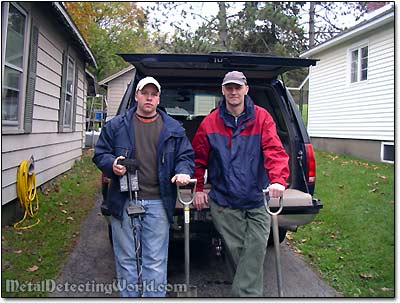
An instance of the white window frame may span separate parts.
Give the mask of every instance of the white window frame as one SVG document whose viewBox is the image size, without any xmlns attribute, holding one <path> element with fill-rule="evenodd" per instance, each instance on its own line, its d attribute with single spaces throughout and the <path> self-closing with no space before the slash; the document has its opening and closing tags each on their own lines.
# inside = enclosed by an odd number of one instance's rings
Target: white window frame
<svg viewBox="0 0 400 303">
<path fill-rule="evenodd" d="M 66 79 L 64 79 L 66 87 L 65 88 L 64 106 L 63 129 L 66 130 L 72 130 L 73 116 L 74 97 L 75 87 L 74 88 L 75 82 L 75 76 L 76 62 L 72 56 L 68 55 L 67 63 L 66 70 L 67 68 Z M 70 62 L 72 62 L 73 66 L 72 73 L 72 77 L 71 92 L 68 91 L 68 87 L 67 87 L 69 75 L 69 70 Z M 70 119 L 68 122 L 66 118 L 67 117 L 67 113 L 66 106 L 67 102 L 70 102 Z M 70 96 L 70 101 L 66 101 L 68 96 Z"/>
<path fill-rule="evenodd" d="M 361 43 L 348 49 L 348 83 L 351 85 L 359 83 L 363 83 L 368 81 L 369 69 L 369 67 L 370 49 L 368 41 Z M 367 52 L 367 78 L 362 80 L 361 79 L 362 70 L 361 69 L 362 58 L 361 57 L 362 49 L 364 48 L 366 47 L 368 48 Z M 357 65 L 357 69 L 356 80 L 352 82 L 352 76 L 353 52 L 356 52 L 354 51 L 358 51 Z"/>
<path fill-rule="evenodd" d="M 2 120 L 2 125 L 3 131 L 8 132 L 8 131 L 15 132 L 23 132 L 24 111 L 26 90 L 27 75 L 28 63 L 27 65 L 28 57 L 29 47 L 30 26 L 30 22 L 28 13 L 21 6 L 14 2 L 3 2 L 2 5 L 2 74 L 2 88 L 3 90 L 5 71 L 5 67 L 21 72 L 21 76 L 20 78 L 19 85 L 18 108 L 17 121 L 7 120 Z M 25 16 L 24 34 L 23 43 L 23 50 L 22 67 L 18 67 L 11 64 L 6 63 L 5 59 L 6 53 L 6 46 L 8 31 L 8 17 L 9 13 L 10 5 L 14 6 L 21 14 Z"/>
<path fill-rule="evenodd" d="M 394 142 L 381 142 L 381 152 L 380 154 L 381 162 L 392 163 L 393 165 L 394 161 L 386 160 L 384 158 L 384 149 L 385 145 L 390 145 L 394 146 Z M 395 155 L 394 156 L 395 158 Z"/>
</svg>

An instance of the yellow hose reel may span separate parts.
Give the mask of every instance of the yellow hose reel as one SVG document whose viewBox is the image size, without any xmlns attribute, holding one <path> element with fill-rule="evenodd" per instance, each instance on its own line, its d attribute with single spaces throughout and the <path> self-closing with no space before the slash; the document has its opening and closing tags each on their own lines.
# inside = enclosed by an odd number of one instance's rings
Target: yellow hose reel
<svg viewBox="0 0 400 303">
<path fill-rule="evenodd" d="M 40 223 L 40 219 L 37 218 L 36 222 L 30 225 L 26 226 L 20 226 L 28 217 L 33 218 L 36 214 L 39 209 L 39 204 L 36 187 L 36 178 L 34 170 L 34 160 L 33 156 L 28 160 L 23 160 L 20 164 L 17 171 L 17 182 L 16 186 L 17 196 L 20 202 L 21 206 L 24 210 L 24 215 L 22 219 L 18 222 L 14 224 L 14 228 L 20 230 L 24 229 L 28 229 Z M 36 206 L 34 208 L 34 202 L 36 202 Z"/>
</svg>

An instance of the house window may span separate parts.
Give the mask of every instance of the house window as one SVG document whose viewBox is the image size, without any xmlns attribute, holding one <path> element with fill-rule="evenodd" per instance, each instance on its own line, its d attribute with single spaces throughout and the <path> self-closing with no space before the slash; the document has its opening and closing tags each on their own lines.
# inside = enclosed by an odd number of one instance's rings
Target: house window
<svg viewBox="0 0 400 303">
<path fill-rule="evenodd" d="M 71 128 L 72 124 L 73 102 L 74 98 L 75 68 L 75 64 L 74 60 L 70 57 L 68 57 L 67 66 L 66 88 L 64 107 L 64 127 L 67 128 Z"/>
<path fill-rule="evenodd" d="M 364 81 L 368 79 L 368 46 L 364 46 L 359 48 L 351 50 L 351 74 L 350 79 L 351 83 L 357 82 Z"/>
<path fill-rule="evenodd" d="M 394 143 L 392 142 L 382 142 L 381 145 L 381 160 L 384 162 L 394 163 L 395 153 L 394 147 Z"/>
<path fill-rule="evenodd" d="M 2 48 L 3 54 L 3 59 L 2 104 L 2 125 L 19 126 L 22 118 L 23 100 L 23 91 L 26 68 L 24 63 L 26 55 L 27 15 L 21 8 L 11 3 L 6 3 L 3 8 L 4 27 L 1 32 L 5 32 L 5 47 Z"/>
</svg>

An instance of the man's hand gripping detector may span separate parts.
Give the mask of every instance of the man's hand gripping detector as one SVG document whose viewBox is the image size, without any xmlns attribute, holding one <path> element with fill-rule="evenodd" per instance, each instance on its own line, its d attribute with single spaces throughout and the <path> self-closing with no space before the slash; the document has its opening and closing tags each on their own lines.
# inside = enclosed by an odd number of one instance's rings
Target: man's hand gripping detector
<svg viewBox="0 0 400 303">
<path fill-rule="evenodd" d="M 130 199 L 129 204 L 126 210 L 129 217 L 134 218 L 141 217 L 145 215 L 145 210 L 142 206 L 138 204 L 137 193 L 139 189 L 138 178 L 138 165 L 136 159 L 118 159 L 117 163 L 126 167 L 127 175 L 121 176 L 120 183 L 121 191 L 128 191 Z M 135 204 L 132 197 L 132 196 L 132 190 L 135 194 Z"/>
</svg>

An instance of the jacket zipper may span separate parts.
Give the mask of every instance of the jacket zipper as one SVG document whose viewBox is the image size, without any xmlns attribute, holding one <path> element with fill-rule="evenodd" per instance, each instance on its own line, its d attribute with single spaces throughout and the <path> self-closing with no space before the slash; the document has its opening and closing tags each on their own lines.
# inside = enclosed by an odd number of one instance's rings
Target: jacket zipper
<svg viewBox="0 0 400 303">
<path fill-rule="evenodd" d="M 161 164 L 164 164 L 165 162 L 165 152 L 162 152 L 161 159 Z M 174 137 L 171 135 L 167 136 L 166 136 L 163 141 L 161 145 L 159 146 L 163 146 L 166 141 L 171 137 Z"/>
</svg>

